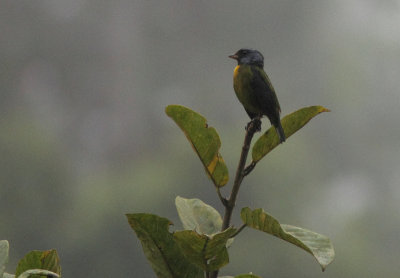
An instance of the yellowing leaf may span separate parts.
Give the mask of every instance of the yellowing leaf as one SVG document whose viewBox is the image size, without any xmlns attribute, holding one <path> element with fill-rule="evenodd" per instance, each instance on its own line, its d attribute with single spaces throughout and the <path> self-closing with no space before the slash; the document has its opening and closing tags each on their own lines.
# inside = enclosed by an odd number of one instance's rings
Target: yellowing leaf
<svg viewBox="0 0 400 278">
<path fill-rule="evenodd" d="M 205 118 L 199 114 L 183 106 L 177 105 L 170 105 L 166 107 L 166 114 L 174 120 L 177 125 L 181 128 L 184 133 L 203 164 L 207 173 L 217 187 L 223 187 L 228 181 L 228 170 L 224 161 L 219 152 L 221 144 L 218 134 L 214 128 L 208 126 Z"/>
<path fill-rule="evenodd" d="M 301 228 L 289 225 L 281 224 L 274 218 L 266 213 L 261 209 L 252 210 L 247 207 L 242 209 L 241 214 L 241 218 L 246 225 L 250 227 L 270 234 L 293 244 L 299 247 L 313 255 L 320 265 L 323 271 L 324 271 L 327 265 L 333 261 L 335 255 L 333 247 L 329 238 L 323 235 Z"/>
<path fill-rule="evenodd" d="M 321 106 L 309 106 L 296 111 L 282 118 L 281 123 L 287 138 L 303 127 L 306 124 L 314 117 L 319 114 L 323 112 L 329 112 L 330 110 L 325 108 Z M 252 152 L 252 156 L 253 162 L 257 162 L 263 158 L 267 154 L 280 144 L 279 139 L 274 127 L 272 127 L 264 133 L 256 142 L 253 147 Z"/>
</svg>

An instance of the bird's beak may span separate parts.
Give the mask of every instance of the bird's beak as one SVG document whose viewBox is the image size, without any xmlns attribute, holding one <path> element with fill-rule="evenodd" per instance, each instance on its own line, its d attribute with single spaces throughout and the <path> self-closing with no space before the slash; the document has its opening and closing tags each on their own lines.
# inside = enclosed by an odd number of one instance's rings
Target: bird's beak
<svg viewBox="0 0 400 278">
<path fill-rule="evenodd" d="M 239 59 L 238 58 L 238 55 L 234 54 L 229 56 L 228 57 L 235 60 Z"/>
</svg>

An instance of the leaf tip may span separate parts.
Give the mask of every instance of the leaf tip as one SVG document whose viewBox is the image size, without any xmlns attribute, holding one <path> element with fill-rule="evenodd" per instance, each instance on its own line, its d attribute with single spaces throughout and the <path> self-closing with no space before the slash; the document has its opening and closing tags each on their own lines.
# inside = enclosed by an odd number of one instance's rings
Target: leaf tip
<svg viewBox="0 0 400 278">
<path fill-rule="evenodd" d="M 166 105 L 165 112 L 168 116 L 172 116 L 170 115 L 171 111 L 171 110 L 174 105 L 168 105 L 167 107 Z"/>
</svg>

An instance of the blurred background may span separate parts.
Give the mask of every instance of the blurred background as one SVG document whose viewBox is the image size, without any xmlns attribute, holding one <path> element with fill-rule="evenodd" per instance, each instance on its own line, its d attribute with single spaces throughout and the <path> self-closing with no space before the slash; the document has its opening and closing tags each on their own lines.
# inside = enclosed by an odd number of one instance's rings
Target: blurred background
<svg viewBox="0 0 400 278">
<path fill-rule="evenodd" d="M 399 277 L 400 180 L 400 95 L 400 2 L 375 0 L 329 1 L 126 1 L 61 0 L 19 1 L 1 0 L 0 19 L 0 114 L 0 239 L 10 240 L 10 260 L 7 271 L 13 273 L 19 259 L 32 249 L 58 249 L 64 277 L 156 277 L 142 252 L 141 244 L 127 223 L 124 213 L 149 212 L 171 219 L 175 224 L 172 230 L 181 228 L 174 204 L 174 197 L 199 198 L 223 212 L 213 186 L 182 132 L 163 112 L 167 104 L 183 104 L 204 115 L 220 134 L 222 145 L 221 152 L 230 170 L 231 180 L 238 160 L 248 117 L 233 93 L 232 78 L 235 62 L 226 57 L 244 46 L 260 50 L 265 55 L 265 68 L 276 90 L 284 116 L 304 106 L 323 105 L 333 111 L 320 115 L 260 162 L 242 186 L 233 221 L 238 226 L 241 222 L 238 216 L 241 207 L 263 208 L 282 222 L 303 227 L 330 236 L 335 247 L 336 258 L 324 274 L 310 255 L 289 244 L 262 233 L 248 229 L 241 233 L 230 250 L 230 264 L 222 269 L 221 275 L 234 275 L 251 271 L 263 277 Z M 264 120 L 263 131 L 269 127 L 269 122 Z M 230 184 L 222 191 L 227 194 Z"/>
</svg>

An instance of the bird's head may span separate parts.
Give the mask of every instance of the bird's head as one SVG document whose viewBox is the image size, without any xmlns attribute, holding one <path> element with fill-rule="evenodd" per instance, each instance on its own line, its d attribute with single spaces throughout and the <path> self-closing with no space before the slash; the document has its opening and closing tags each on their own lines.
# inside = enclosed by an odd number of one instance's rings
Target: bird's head
<svg viewBox="0 0 400 278">
<path fill-rule="evenodd" d="M 253 49 L 240 49 L 234 54 L 228 57 L 238 61 L 238 65 L 242 65 L 243 64 L 259 66 L 259 67 L 263 68 L 264 64 L 264 58 L 262 54 L 258 51 Z"/>
</svg>

